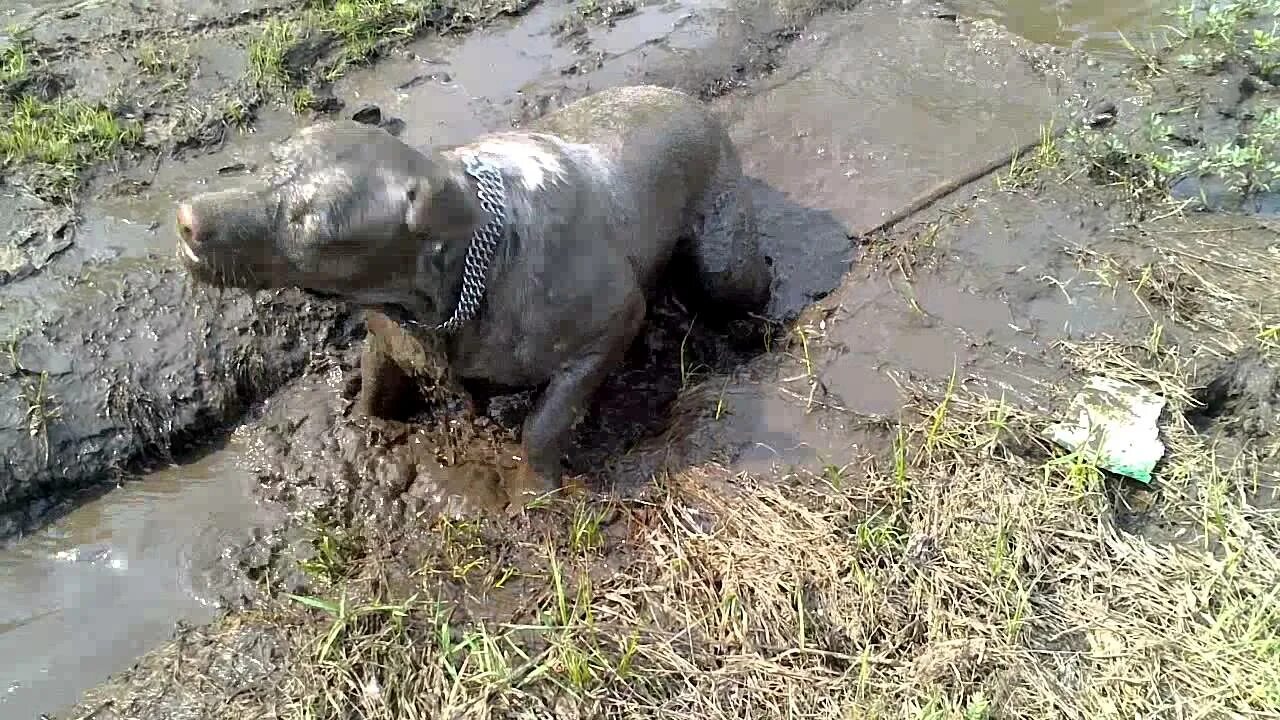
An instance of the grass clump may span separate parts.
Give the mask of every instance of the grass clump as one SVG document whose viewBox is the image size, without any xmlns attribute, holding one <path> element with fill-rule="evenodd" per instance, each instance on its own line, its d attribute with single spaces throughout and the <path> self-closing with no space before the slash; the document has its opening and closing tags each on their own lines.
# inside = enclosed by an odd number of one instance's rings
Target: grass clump
<svg viewBox="0 0 1280 720">
<path fill-rule="evenodd" d="M 181 75 L 185 74 L 191 61 L 189 50 L 179 45 L 148 42 L 139 46 L 135 58 L 135 64 L 146 74 L 156 76 Z"/>
<path fill-rule="evenodd" d="M 248 59 L 248 76 L 251 83 L 264 92 L 270 94 L 277 94 L 286 90 L 291 83 L 285 64 L 286 54 L 300 36 L 297 25 L 289 20 L 272 19 L 267 21 L 261 33 L 250 43 Z"/>
<path fill-rule="evenodd" d="M 297 112 L 313 107 L 315 100 L 314 91 L 305 86 L 303 76 L 319 65 L 319 73 L 325 80 L 332 81 L 352 67 L 373 60 L 387 44 L 411 39 L 441 18 L 444 8 L 434 0 L 311 0 L 292 18 L 269 20 L 250 45 L 249 78 L 251 84 L 270 97 L 287 98 Z M 475 15 L 486 8 L 484 2 L 477 2 L 474 7 L 462 5 L 450 8 L 457 21 L 477 21 L 482 18 Z"/>
<path fill-rule="evenodd" d="M 330 72 L 330 79 L 342 73 L 347 67 L 367 61 L 376 55 L 379 47 L 385 42 L 412 38 L 427 25 L 430 11 L 437 6 L 429 0 L 329 0 L 315 4 L 314 26 L 336 35 L 341 49 L 338 61 Z"/>
<path fill-rule="evenodd" d="M 996 175 L 996 183 L 998 188 L 1005 191 L 1012 191 L 1029 187 L 1044 172 L 1058 167 L 1063 162 L 1063 153 L 1052 125 L 1047 125 L 1040 128 L 1040 141 L 1029 155 L 1023 156 L 1016 153 L 1012 156 L 1008 168 Z"/>
<path fill-rule="evenodd" d="M 313 579 L 327 586 L 335 586 L 349 577 L 363 551 L 362 543 L 356 538 L 329 524 L 313 521 L 311 531 L 310 546 L 311 552 L 309 557 L 299 562 L 300 568 Z"/>
<path fill-rule="evenodd" d="M 42 63 L 23 33 L 14 32 L 9 45 L 0 51 L 0 165 L 10 170 L 25 164 L 35 171 L 24 179 L 36 193 L 58 200 L 67 200 L 78 184 L 81 172 L 94 164 L 111 158 L 121 149 L 139 143 L 144 135 L 140 123 L 123 119 L 103 106 L 63 97 L 46 98 L 24 93 L 23 89 Z"/>
<path fill-rule="evenodd" d="M 32 69 L 34 61 L 26 40 L 22 34 L 16 31 L 10 31 L 7 41 L 0 35 L 0 42 L 8 42 L 0 48 L 0 90 L 4 90 L 13 84 L 27 77 Z"/>
<path fill-rule="evenodd" d="M 46 188 L 64 198 L 75 189 L 82 171 L 95 163 L 111 158 L 121 149 L 139 143 L 144 135 L 138 122 L 123 120 L 107 109 L 72 99 L 59 99 L 48 102 L 24 95 L 11 105 L 0 108 L 0 158 L 5 164 L 30 163 L 43 175 Z"/>
</svg>

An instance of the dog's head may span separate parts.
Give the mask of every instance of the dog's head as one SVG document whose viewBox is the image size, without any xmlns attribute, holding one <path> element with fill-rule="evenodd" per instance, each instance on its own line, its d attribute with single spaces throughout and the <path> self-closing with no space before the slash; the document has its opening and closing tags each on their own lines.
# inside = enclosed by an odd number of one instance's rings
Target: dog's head
<svg viewBox="0 0 1280 720">
<path fill-rule="evenodd" d="M 469 236 L 482 215 L 476 198 L 462 186 L 466 179 L 454 175 L 436 154 L 420 152 L 380 129 L 352 122 L 325 122 L 299 132 L 274 149 L 275 166 L 270 176 L 242 187 L 197 195 L 179 203 L 176 213 L 178 256 L 195 278 L 212 285 L 256 289 L 296 287 L 366 305 L 411 304 L 422 265 Z"/>
</svg>

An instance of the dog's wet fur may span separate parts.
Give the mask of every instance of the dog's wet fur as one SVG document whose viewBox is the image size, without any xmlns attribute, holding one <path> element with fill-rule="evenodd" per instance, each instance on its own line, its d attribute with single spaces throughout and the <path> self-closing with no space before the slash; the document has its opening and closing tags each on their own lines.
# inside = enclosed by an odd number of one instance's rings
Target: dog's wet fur
<svg viewBox="0 0 1280 720">
<path fill-rule="evenodd" d="M 479 205 L 476 181 L 464 171 L 463 157 L 474 155 L 501 170 L 505 185 L 506 231 L 488 271 L 488 283 L 479 313 L 454 333 L 439 337 L 450 377 L 509 387 L 546 386 L 522 427 L 519 457 L 525 491 L 540 492 L 554 487 L 561 475 L 561 452 L 572 428 L 641 329 L 649 300 L 677 257 L 692 269 L 698 297 L 715 315 L 760 311 L 770 299 L 771 265 L 758 246 L 755 213 L 737 154 L 724 126 L 701 101 L 685 94 L 651 85 L 604 90 L 546 116 L 526 130 L 488 135 L 462 146 L 415 149 L 380 129 L 351 122 L 323 122 L 299 132 L 276 150 L 276 171 L 264 185 L 196 195 L 178 206 L 178 256 L 196 279 L 215 285 L 257 289 L 295 287 L 343 299 L 370 309 L 370 337 L 362 363 L 361 408 L 372 415 L 387 415 L 415 372 L 382 351 L 376 336 L 403 328 L 424 337 L 453 313 L 461 290 L 464 258 L 474 230 L 489 218 Z"/>
</svg>

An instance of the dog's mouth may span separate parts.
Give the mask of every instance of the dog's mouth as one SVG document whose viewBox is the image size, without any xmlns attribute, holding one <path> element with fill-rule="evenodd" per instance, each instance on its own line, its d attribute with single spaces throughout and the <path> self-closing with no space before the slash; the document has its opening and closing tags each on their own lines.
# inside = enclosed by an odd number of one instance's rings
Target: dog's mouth
<svg viewBox="0 0 1280 720">
<path fill-rule="evenodd" d="M 370 304 L 356 303 L 366 308 L 380 313 L 400 325 L 422 325 L 421 321 L 416 318 L 414 313 L 403 305 L 396 303 L 376 303 Z M 341 294 L 323 290 L 307 289 L 305 293 L 317 299 L 328 301 L 352 302 L 352 299 Z"/>
<path fill-rule="evenodd" d="M 304 292 L 308 295 L 318 299 L 337 301 L 346 300 L 346 298 L 337 293 L 309 288 L 304 288 Z"/>
<path fill-rule="evenodd" d="M 403 326 L 421 325 L 422 324 L 409 309 L 399 304 L 390 303 L 386 304 L 382 304 L 374 308 L 390 319 L 394 322 Z"/>
</svg>

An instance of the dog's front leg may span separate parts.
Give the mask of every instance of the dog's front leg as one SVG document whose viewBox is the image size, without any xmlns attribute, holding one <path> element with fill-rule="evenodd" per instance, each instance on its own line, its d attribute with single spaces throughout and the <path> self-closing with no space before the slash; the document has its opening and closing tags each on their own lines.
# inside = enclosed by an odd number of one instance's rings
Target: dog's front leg
<svg viewBox="0 0 1280 720">
<path fill-rule="evenodd" d="M 382 419 L 401 419 L 405 397 L 413 388 L 412 380 L 393 359 L 389 357 L 376 338 L 367 338 L 362 354 L 360 367 L 361 385 L 357 401 L 357 411 L 364 416 Z"/>
<path fill-rule="evenodd" d="M 523 424 L 515 476 L 507 479 L 507 493 L 514 509 L 536 496 L 558 489 L 562 472 L 561 456 L 573 426 L 587 411 L 596 392 L 608 375 L 620 362 L 642 326 L 646 310 L 643 295 L 638 293 L 615 318 L 609 335 L 583 354 L 568 363 L 553 377 Z"/>
</svg>

